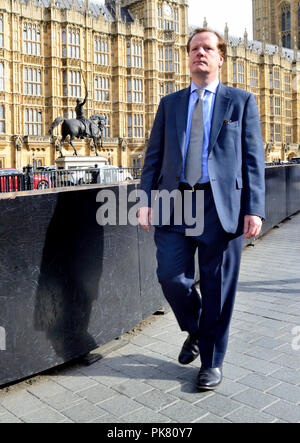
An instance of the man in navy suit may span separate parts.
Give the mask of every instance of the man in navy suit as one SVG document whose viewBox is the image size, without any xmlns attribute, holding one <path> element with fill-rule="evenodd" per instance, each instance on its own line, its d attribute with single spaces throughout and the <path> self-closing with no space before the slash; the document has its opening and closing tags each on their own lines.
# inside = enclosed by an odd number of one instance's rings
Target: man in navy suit
<svg viewBox="0 0 300 443">
<path fill-rule="evenodd" d="M 192 81 L 190 87 L 164 97 L 160 103 L 150 137 L 141 180 L 141 189 L 147 194 L 149 205 L 139 209 L 139 224 L 149 231 L 152 220 L 151 195 L 155 190 L 177 191 L 185 199 L 188 192 L 193 211 L 197 213 L 197 191 L 204 193 L 204 229 L 200 235 L 186 235 L 187 227 L 185 220 L 179 226 L 171 216 L 169 223 L 161 223 L 155 229 L 158 267 L 157 272 L 164 294 L 171 306 L 181 329 L 189 333 L 179 356 L 179 363 L 189 364 L 200 354 L 201 366 L 197 380 L 198 389 L 215 389 L 222 382 L 222 365 L 225 355 L 238 278 L 243 241 L 243 237 L 250 238 L 259 235 L 264 217 L 264 152 L 257 106 L 253 95 L 245 90 L 228 87 L 219 82 L 219 72 L 226 55 L 226 43 L 218 33 L 207 29 L 196 29 L 190 38 L 187 47 Z M 199 148 L 200 164 L 199 179 L 194 183 L 189 183 L 187 167 L 191 139 L 197 139 L 193 115 L 201 95 L 202 99 L 201 118 L 201 144 Z M 197 250 L 200 278 L 200 295 L 195 287 L 195 254 Z"/>
</svg>

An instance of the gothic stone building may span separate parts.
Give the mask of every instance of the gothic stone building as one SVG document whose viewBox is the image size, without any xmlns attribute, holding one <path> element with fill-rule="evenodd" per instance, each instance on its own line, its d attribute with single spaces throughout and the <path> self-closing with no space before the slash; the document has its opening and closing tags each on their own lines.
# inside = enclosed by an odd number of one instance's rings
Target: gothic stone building
<svg viewBox="0 0 300 443">
<path fill-rule="evenodd" d="M 253 24 L 254 38 L 258 40 L 263 40 L 264 37 L 268 42 L 278 45 L 281 41 L 282 46 L 288 48 L 293 49 L 295 44 L 298 49 L 300 49 L 300 0 L 252 0 L 253 8 Z"/>
<path fill-rule="evenodd" d="M 188 34 L 187 5 L 186 0 L 178 0 L 169 2 L 152 0 L 133 1 L 127 0 L 106 0 L 104 4 L 93 4 L 87 0 L 0 0 L 0 167 L 21 167 L 34 161 L 38 165 L 52 165 L 58 155 L 60 128 L 54 130 L 54 138 L 47 135 L 51 124 L 57 116 L 73 117 L 77 98 L 85 97 L 85 82 L 89 95 L 84 108 L 87 117 L 95 113 L 106 114 L 104 146 L 99 154 L 107 158 L 110 164 L 124 166 L 139 166 L 160 97 L 186 86 L 189 82 L 186 55 L 186 42 Z M 79 155 L 94 155 L 93 144 L 86 140 L 75 139 Z M 63 150 L 66 155 L 72 155 L 74 150 L 65 144 Z"/>
<path fill-rule="evenodd" d="M 159 101 L 162 96 L 188 86 L 190 79 L 187 62 L 186 45 L 189 32 L 188 25 L 188 0 L 106 0 L 101 3 L 94 4 L 88 0 L 0 0 L 0 167 L 22 167 L 34 161 L 37 165 L 52 165 L 59 153 L 60 128 L 56 129 L 52 138 L 48 134 L 49 127 L 57 116 L 73 117 L 77 97 L 84 98 L 86 82 L 89 95 L 84 108 L 87 117 L 95 113 L 105 114 L 106 118 L 104 145 L 99 153 L 113 165 L 133 167 L 142 165 L 145 149 Z M 293 156 L 299 156 L 300 124 L 300 73 L 299 54 L 296 48 L 289 49 L 282 46 L 282 40 L 277 44 L 265 36 L 261 41 L 249 42 L 246 34 L 241 38 L 230 37 L 227 27 L 224 34 L 228 42 L 228 58 L 221 71 L 221 80 L 226 84 L 250 90 L 255 95 L 260 113 L 267 160 L 286 159 Z M 86 140 L 75 140 L 79 155 L 94 155 L 93 144 Z M 63 150 L 66 155 L 74 154 L 72 148 L 66 143 Z"/>
</svg>

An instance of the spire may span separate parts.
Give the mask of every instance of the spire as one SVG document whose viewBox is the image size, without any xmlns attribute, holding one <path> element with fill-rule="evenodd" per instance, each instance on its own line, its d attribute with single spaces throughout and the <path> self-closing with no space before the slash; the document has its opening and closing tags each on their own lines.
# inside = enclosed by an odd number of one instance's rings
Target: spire
<svg viewBox="0 0 300 443">
<path fill-rule="evenodd" d="M 247 29 L 245 29 L 244 36 L 244 44 L 247 49 L 248 46 L 248 36 Z"/>
<path fill-rule="evenodd" d="M 204 17 L 203 26 L 203 28 L 207 28 L 208 27 L 208 23 L 207 22 L 206 17 Z"/>
<path fill-rule="evenodd" d="M 119 0 L 115 0 L 116 16 L 116 20 L 121 21 L 121 1 Z"/>
<path fill-rule="evenodd" d="M 229 41 L 229 30 L 227 22 L 226 21 L 224 33 L 224 37 L 227 42 Z"/>
</svg>

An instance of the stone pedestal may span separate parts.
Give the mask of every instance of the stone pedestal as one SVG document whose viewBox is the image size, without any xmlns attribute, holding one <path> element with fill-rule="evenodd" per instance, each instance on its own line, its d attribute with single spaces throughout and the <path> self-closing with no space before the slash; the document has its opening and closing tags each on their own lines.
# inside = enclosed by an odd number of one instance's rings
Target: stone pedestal
<svg viewBox="0 0 300 443">
<path fill-rule="evenodd" d="M 56 165 L 58 169 L 92 168 L 94 168 L 96 164 L 98 168 L 105 165 L 107 161 L 106 158 L 99 156 L 67 156 L 63 157 L 60 157 L 55 160 Z"/>
</svg>

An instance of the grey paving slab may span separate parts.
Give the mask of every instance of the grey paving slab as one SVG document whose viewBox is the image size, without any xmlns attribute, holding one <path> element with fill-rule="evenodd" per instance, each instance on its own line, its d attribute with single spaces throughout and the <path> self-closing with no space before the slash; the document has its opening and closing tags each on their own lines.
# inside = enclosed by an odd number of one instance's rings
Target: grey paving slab
<svg viewBox="0 0 300 443">
<path fill-rule="evenodd" d="M 249 389 L 237 394 L 232 397 L 234 400 L 245 404 L 252 407 L 256 408 L 260 410 L 274 403 L 278 400 L 278 398 L 269 394 L 267 394 L 252 388 L 249 388 Z"/>
<path fill-rule="evenodd" d="M 122 417 L 125 422 L 126 420 L 126 423 L 166 423 L 171 422 L 171 419 L 166 417 L 166 416 L 152 410 L 152 409 L 145 407 L 125 415 Z"/>
<path fill-rule="evenodd" d="M 295 405 L 285 401 L 286 400 L 279 400 L 278 402 L 264 409 L 264 412 L 290 423 L 299 423 L 300 421 L 300 406 L 295 406 Z"/>
<path fill-rule="evenodd" d="M 77 395 L 95 404 L 100 403 L 100 402 L 116 396 L 117 392 L 101 384 L 97 384 L 97 385 L 92 386 L 77 392 Z"/>
<path fill-rule="evenodd" d="M 118 417 L 122 417 L 124 415 L 142 408 L 142 405 L 138 402 L 127 397 L 122 395 L 120 395 L 104 401 L 99 404 L 99 406 L 107 412 L 112 414 Z"/>
<path fill-rule="evenodd" d="M 215 395 L 205 398 L 196 403 L 195 405 L 200 407 L 204 410 L 223 417 L 233 411 L 242 407 L 241 403 L 224 396 L 216 393 Z"/>
<path fill-rule="evenodd" d="M 138 396 L 154 389 L 153 385 L 144 383 L 138 380 L 131 379 L 119 385 L 113 387 L 113 390 L 118 392 L 117 393 L 123 394 L 131 398 L 134 398 Z"/>
<path fill-rule="evenodd" d="M 300 254 L 300 213 L 256 242 L 254 247 L 244 249 L 237 298 L 233 318 L 227 355 L 223 367 L 224 381 L 215 392 L 199 392 L 195 385 L 200 363 L 199 358 L 186 368 L 178 364 L 177 357 L 186 336 L 185 332 L 180 331 L 173 313 L 169 311 L 163 316 L 153 316 L 128 335 L 130 341 L 127 345 L 113 352 L 91 366 L 85 366 L 78 361 L 0 390 L 0 423 L 22 423 L 27 422 L 40 423 L 185 423 L 278 423 L 282 422 L 300 423 L 300 350 L 291 345 L 300 344 L 294 332 L 300 324 L 300 270 L 298 265 Z"/>
<path fill-rule="evenodd" d="M 268 393 L 272 395 L 296 404 L 300 404 L 300 387 L 285 383 L 281 383 L 281 384 L 268 390 Z"/>
<path fill-rule="evenodd" d="M 70 407 L 66 409 L 61 412 L 62 414 L 76 423 L 87 423 L 100 417 L 106 414 L 106 411 L 102 409 L 96 405 L 94 405 L 86 400 L 82 400 L 81 402 L 74 406 Z"/>
<path fill-rule="evenodd" d="M 39 410 L 23 416 L 22 419 L 25 423 L 63 423 L 66 419 L 66 417 L 60 413 L 51 408 L 46 406 L 40 409 Z"/>
<path fill-rule="evenodd" d="M 164 393 L 163 391 L 156 389 L 153 390 L 148 392 L 144 394 L 137 397 L 136 396 L 136 401 L 143 405 L 148 407 L 156 411 L 158 411 L 163 408 L 176 402 L 180 400 L 179 399 L 173 395 L 169 393 Z"/>
<path fill-rule="evenodd" d="M 23 421 L 14 415 L 8 412 L 4 413 L 6 414 L 1 414 L 0 417 L 0 423 L 24 423 Z"/>
<path fill-rule="evenodd" d="M 9 395 L 5 398 L 1 398 L 1 405 L 7 410 L 16 416 L 21 417 L 31 412 L 39 410 L 43 407 L 43 403 L 37 398 L 25 390 L 24 391 L 14 392 Z"/>
<path fill-rule="evenodd" d="M 180 401 L 161 410 L 161 414 L 162 414 L 170 418 L 176 422 L 180 423 L 184 423 L 188 422 L 191 423 L 195 422 L 208 413 L 207 411 L 199 407 L 192 405 L 184 400 L 180 400 Z"/>
<path fill-rule="evenodd" d="M 243 407 L 231 413 L 226 416 L 226 420 L 227 420 L 233 423 L 272 423 L 276 421 L 275 417 L 272 416 L 258 410 L 259 409 L 249 407 L 247 406 L 243 406 Z"/>
<path fill-rule="evenodd" d="M 260 374 L 254 373 L 252 373 L 240 379 L 239 378 L 239 383 L 246 386 L 251 387 L 258 390 L 265 391 L 280 384 L 280 381 L 275 378 L 271 377 L 268 377 Z"/>
</svg>

